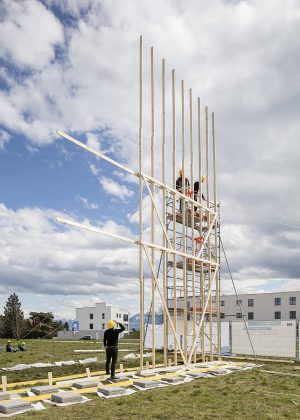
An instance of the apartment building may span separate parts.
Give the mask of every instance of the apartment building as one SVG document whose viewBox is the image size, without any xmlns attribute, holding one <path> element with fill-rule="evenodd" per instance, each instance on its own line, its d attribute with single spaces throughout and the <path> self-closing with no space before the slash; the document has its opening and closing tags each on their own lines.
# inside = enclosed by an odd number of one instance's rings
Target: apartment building
<svg viewBox="0 0 300 420">
<path fill-rule="evenodd" d="M 129 313 L 127 309 L 122 308 L 111 305 L 104 302 L 100 302 L 95 304 L 95 306 L 87 307 L 76 308 L 76 318 L 79 324 L 79 331 L 85 331 L 91 333 L 92 336 L 95 331 L 100 332 L 107 329 L 107 322 L 110 320 L 115 320 L 121 323 L 125 326 L 125 331 L 128 331 L 129 321 Z"/>
<path fill-rule="evenodd" d="M 221 319 L 228 321 L 241 320 L 244 314 L 246 320 L 267 320 L 265 321 L 281 320 L 285 321 L 299 319 L 300 315 L 300 291 L 291 291 L 287 292 L 278 292 L 247 294 L 240 294 L 238 302 L 236 295 L 220 295 L 220 309 Z M 240 305 L 242 309 L 241 312 Z"/>
</svg>

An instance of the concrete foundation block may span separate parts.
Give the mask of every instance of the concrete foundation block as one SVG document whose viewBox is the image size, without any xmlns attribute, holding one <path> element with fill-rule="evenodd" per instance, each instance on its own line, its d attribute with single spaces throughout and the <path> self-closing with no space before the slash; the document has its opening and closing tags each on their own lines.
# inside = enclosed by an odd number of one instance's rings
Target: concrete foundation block
<svg viewBox="0 0 300 420">
<path fill-rule="evenodd" d="M 15 413 L 28 409 L 30 409 L 32 406 L 30 402 L 22 400 L 12 400 L 4 403 L 4 402 L 0 404 L 0 413 L 5 414 L 11 414 Z"/>
<path fill-rule="evenodd" d="M 80 389 L 96 387 L 99 385 L 99 381 L 95 380 L 97 381 L 82 381 L 74 382 L 73 385 L 75 388 Z"/>
<path fill-rule="evenodd" d="M 58 392 L 60 393 L 52 394 L 51 397 L 51 401 L 57 403 L 63 404 L 67 403 L 80 402 L 83 400 L 83 396 L 82 395 L 71 392 Z"/>
<path fill-rule="evenodd" d="M 105 387 L 100 387 L 98 388 L 98 392 L 102 393 L 103 395 L 108 396 L 123 395 L 126 391 L 126 389 L 121 387 L 116 387 L 109 386 Z"/>
<path fill-rule="evenodd" d="M 138 372 L 137 375 L 144 378 L 151 377 L 155 376 L 156 374 L 155 372 L 141 371 L 142 372 Z"/>
<path fill-rule="evenodd" d="M 176 383 L 181 382 L 185 379 L 183 377 L 177 376 L 173 376 L 175 377 L 170 377 L 162 378 L 162 381 L 173 384 Z"/>
<path fill-rule="evenodd" d="M 158 384 L 158 382 L 156 381 L 146 380 L 142 380 L 140 381 L 133 381 L 133 385 L 139 386 L 139 387 L 147 389 L 148 388 L 152 388 L 157 386 Z"/>
<path fill-rule="evenodd" d="M 216 375 L 216 376 L 226 374 L 227 372 L 227 370 L 225 369 L 221 369 L 221 368 L 219 369 L 210 369 L 206 371 L 206 373 Z"/>
<path fill-rule="evenodd" d="M 45 385 L 47 386 L 39 386 L 31 388 L 31 392 L 32 392 L 37 395 L 48 394 L 50 394 L 56 391 L 57 391 L 57 387 L 53 386 Z"/>
<path fill-rule="evenodd" d="M 0 392 L 0 401 L 5 400 L 9 400 L 10 398 L 10 394 L 4 393 L 5 392 Z"/>
<path fill-rule="evenodd" d="M 130 380 L 130 378 L 128 377 L 116 377 L 118 378 L 113 380 L 109 379 L 109 380 L 114 383 L 118 383 L 123 382 Z"/>
<path fill-rule="evenodd" d="M 204 378 L 206 377 L 205 373 L 199 372 L 188 372 L 188 375 L 196 379 L 200 378 Z"/>
</svg>

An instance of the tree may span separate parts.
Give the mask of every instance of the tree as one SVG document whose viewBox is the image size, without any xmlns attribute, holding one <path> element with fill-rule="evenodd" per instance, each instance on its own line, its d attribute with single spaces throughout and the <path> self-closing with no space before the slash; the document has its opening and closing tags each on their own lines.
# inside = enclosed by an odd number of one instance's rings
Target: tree
<svg viewBox="0 0 300 420">
<path fill-rule="evenodd" d="M 5 333 L 7 336 L 16 338 L 18 341 L 20 338 L 24 321 L 24 314 L 21 308 L 21 302 L 15 292 L 9 296 L 4 309 L 4 313 Z"/>
<path fill-rule="evenodd" d="M 29 318 L 32 322 L 33 327 L 40 326 L 39 330 L 40 329 L 44 326 L 48 327 L 53 326 L 54 320 L 54 316 L 52 312 L 44 313 L 46 312 L 30 312 L 29 317 Z"/>
<path fill-rule="evenodd" d="M 5 317 L 2 315 L 0 315 L 0 336 L 1 338 L 5 336 Z"/>
</svg>

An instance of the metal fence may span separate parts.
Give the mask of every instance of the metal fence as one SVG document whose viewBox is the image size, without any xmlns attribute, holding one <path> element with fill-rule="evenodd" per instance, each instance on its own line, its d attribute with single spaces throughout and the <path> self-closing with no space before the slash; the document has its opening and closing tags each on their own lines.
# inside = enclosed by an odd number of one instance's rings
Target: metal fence
<svg viewBox="0 0 300 420">
<path fill-rule="evenodd" d="M 290 321 L 248 321 L 246 323 L 255 353 L 258 356 L 283 357 L 298 359 L 299 351 L 299 339 L 298 335 L 299 325 L 299 321 L 294 320 Z M 253 352 L 244 322 L 231 321 L 229 325 L 229 344 L 231 349 L 231 353 L 249 355 L 253 354 Z"/>
<path fill-rule="evenodd" d="M 292 320 L 290 321 L 250 321 L 246 322 L 249 334 L 248 336 L 246 327 L 244 321 L 227 321 L 221 322 L 221 346 L 222 354 L 227 354 L 253 356 L 255 352 L 256 356 L 291 358 L 299 361 L 300 338 L 299 337 L 299 320 Z M 156 347 L 159 348 L 163 347 L 163 325 L 158 325 L 155 330 L 156 340 Z M 151 348 L 151 326 L 149 326 L 146 336 L 145 347 Z M 171 352 L 173 349 L 173 344 L 172 337 L 168 335 L 168 347 Z M 206 335 L 205 340 L 205 348 L 207 352 L 209 348 L 209 339 Z M 213 333 L 216 329 L 216 326 L 213 322 Z M 249 339 L 249 335 L 254 349 L 254 353 Z M 200 351 L 200 346 L 198 345 L 196 350 Z M 188 348 L 189 346 L 189 337 L 188 335 Z M 214 334 L 212 334 L 213 339 L 214 341 Z"/>
</svg>

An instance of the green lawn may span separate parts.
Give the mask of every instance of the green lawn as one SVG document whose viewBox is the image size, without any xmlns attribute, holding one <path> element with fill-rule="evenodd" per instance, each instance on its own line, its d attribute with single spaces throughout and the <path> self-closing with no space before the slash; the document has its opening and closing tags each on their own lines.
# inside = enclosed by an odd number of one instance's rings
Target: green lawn
<svg viewBox="0 0 300 420">
<path fill-rule="evenodd" d="M 24 419 L 35 417 L 41 419 L 118 419 L 220 419 L 224 420 L 259 419 L 300 419 L 300 370 L 295 370 L 294 364 L 281 364 L 273 363 L 264 363 L 263 368 L 250 371 L 232 373 L 231 375 L 195 381 L 187 384 L 142 392 L 138 392 L 132 396 L 116 398 L 107 400 L 89 395 L 92 401 L 85 404 L 62 408 L 54 407 L 47 405 L 47 410 L 29 413 L 16 417 Z M 63 342 L 51 340 L 26 340 L 28 351 L 24 353 L 19 352 L 11 354 L 1 351 L 1 367 L 13 366 L 19 363 L 50 362 L 91 357 L 96 354 L 75 354 L 74 349 L 98 349 L 101 344 L 92 342 Z M 98 362 L 88 365 L 67 366 L 51 368 L 54 377 L 79 373 L 84 373 L 86 367 L 90 367 L 91 371 L 102 370 L 104 366 L 104 353 L 97 353 Z M 16 372 L 6 373 L 9 382 L 25 381 L 35 379 L 46 378 L 49 368 L 39 368 Z M 138 341 L 125 339 L 120 341 L 120 348 L 125 348 L 133 352 L 139 352 L 139 346 Z M 269 374 L 261 371 L 263 369 L 296 374 L 298 377 Z M 140 362 L 136 359 L 123 362 L 125 367 L 135 367 Z M 158 363 L 162 362 L 162 354 L 158 353 L 156 358 Z M 0 344 L 5 342 L 1 339 Z"/>
<path fill-rule="evenodd" d="M 142 392 L 138 392 L 132 396 L 116 398 L 108 400 L 92 397 L 92 401 L 85 404 L 62 408 L 52 407 L 40 412 L 28 413 L 18 417 L 24 419 L 35 417 L 39 419 L 104 419 L 166 419 L 220 419 L 224 420 L 259 419 L 300 419 L 300 379 L 295 377 L 277 376 L 261 372 L 258 368 L 252 371 L 236 372 L 226 376 L 207 379 L 201 379 L 186 384 Z M 281 365 L 274 364 L 266 366 L 268 369 L 281 370 Z M 284 372 L 289 371 L 295 373 L 293 367 L 284 366 Z"/>
<path fill-rule="evenodd" d="M 77 373 L 84 373 L 87 366 L 92 371 L 104 369 L 105 357 L 104 353 L 74 353 L 74 349 L 100 349 L 102 345 L 98 342 L 82 341 L 74 342 L 72 341 L 64 342 L 57 340 L 37 340 L 25 340 L 27 348 L 26 352 L 7 353 L 3 350 L 0 350 L 0 367 L 11 367 L 20 364 L 28 364 L 40 362 L 47 363 L 53 363 L 57 361 L 76 360 L 80 360 L 92 357 L 97 357 L 97 363 L 82 365 L 78 365 L 46 368 L 32 368 L 27 370 L 10 372 L 0 371 L 1 374 L 7 376 L 8 382 L 24 381 L 43 378 L 47 377 L 48 370 L 52 371 L 54 377 L 67 375 L 71 375 Z M 139 343 L 135 340 L 124 339 L 120 341 L 119 349 L 128 349 L 129 351 L 119 353 L 119 360 L 126 354 L 133 352 L 139 352 Z M 124 366 L 135 366 L 138 362 L 134 360 L 123 361 Z M 0 345 L 4 345 L 7 340 L 0 340 Z M 16 347 L 15 343 L 13 342 L 14 347 Z"/>
</svg>

